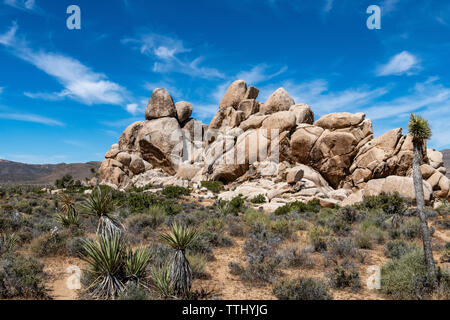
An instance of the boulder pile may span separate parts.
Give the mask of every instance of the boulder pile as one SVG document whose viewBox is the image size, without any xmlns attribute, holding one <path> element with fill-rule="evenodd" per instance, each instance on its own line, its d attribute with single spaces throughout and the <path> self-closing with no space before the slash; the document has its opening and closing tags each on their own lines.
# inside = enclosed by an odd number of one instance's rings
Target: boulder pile
<svg viewBox="0 0 450 320">
<path fill-rule="evenodd" d="M 200 181 L 220 180 L 227 185 L 227 190 L 218 196 L 222 199 L 229 199 L 240 194 L 249 199 L 263 194 L 267 199 L 264 209 L 272 210 L 290 201 L 319 199 L 324 207 L 339 204 L 351 204 L 360 200 L 363 196 L 395 191 L 407 197 L 415 198 L 411 175 L 413 148 L 411 135 L 403 135 L 401 128 L 391 130 L 374 139 L 372 123 L 363 113 L 334 113 L 326 115 L 316 121 L 311 107 L 305 104 L 297 104 L 284 88 L 277 89 L 264 103 L 257 101 L 259 90 L 238 79 L 230 85 L 219 105 L 219 109 L 208 126 L 192 118 L 193 105 L 183 101 L 175 103 L 166 89 L 156 89 L 149 100 L 145 113 L 145 120 L 131 124 L 106 154 L 100 169 L 102 183 L 121 189 L 150 184 L 154 186 L 179 185 L 193 188 L 194 192 L 201 193 Z M 449 199 L 450 181 L 446 176 L 442 153 L 425 147 L 424 161 L 422 168 L 426 200 Z"/>
</svg>

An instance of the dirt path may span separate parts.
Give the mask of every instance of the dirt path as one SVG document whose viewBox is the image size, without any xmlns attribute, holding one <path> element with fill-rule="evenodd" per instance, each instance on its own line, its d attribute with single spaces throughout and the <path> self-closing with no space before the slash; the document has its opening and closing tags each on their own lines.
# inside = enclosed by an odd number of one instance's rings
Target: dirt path
<svg viewBox="0 0 450 320">
<path fill-rule="evenodd" d="M 49 258 L 42 260 L 45 266 L 44 271 L 51 276 L 47 283 L 47 287 L 49 291 L 50 296 L 55 300 L 77 300 L 77 290 L 73 289 L 70 289 L 68 283 L 76 284 L 76 277 L 74 273 L 76 272 L 76 268 L 82 268 L 83 264 L 80 260 L 72 257 L 58 257 L 54 258 Z M 70 279 L 74 279 L 75 281 L 70 281 Z"/>
<path fill-rule="evenodd" d="M 197 280 L 195 286 L 198 288 L 204 288 L 208 290 L 213 290 L 214 294 L 225 300 L 230 300 L 234 299 L 241 300 L 256 300 L 260 299 L 265 300 L 270 300 L 277 299 L 272 295 L 272 290 L 270 286 L 265 286 L 259 287 L 251 286 L 239 279 L 239 276 L 230 275 L 228 264 L 232 261 L 239 262 L 243 265 L 245 265 L 246 257 L 242 250 L 244 240 L 240 239 L 234 239 L 235 243 L 232 247 L 226 248 L 219 248 L 214 251 L 215 261 L 212 261 L 207 264 L 206 270 L 210 275 L 212 279 L 204 280 Z"/>
</svg>

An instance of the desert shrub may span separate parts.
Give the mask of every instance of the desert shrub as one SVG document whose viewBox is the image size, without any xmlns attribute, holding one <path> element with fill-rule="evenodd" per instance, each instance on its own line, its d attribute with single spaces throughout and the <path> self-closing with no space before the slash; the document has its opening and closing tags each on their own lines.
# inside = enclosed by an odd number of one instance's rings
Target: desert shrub
<svg viewBox="0 0 450 320">
<path fill-rule="evenodd" d="M 415 247 L 414 246 L 410 246 L 409 244 L 402 240 L 392 240 L 394 241 L 390 241 L 385 244 L 384 253 L 386 257 L 393 259 L 398 259 L 402 257 L 405 254 L 415 249 Z"/>
<path fill-rule="evenodd" d="M 219 181 L 202 181 L 201 184 L 201 186 L 206 188 L 210 191 L 216 193 L 218 193 L 224 189 L 224 186 L 223 182 Z"/>
<path fill-rule="evenodd" d="M 242 275 L 244 271 L 244 269 L 240 263 L 238 262 L 231 261 L 228 265 L 230 274 L 235 275 Z"/>
<path fill-rule="evenodd" d="M 389 260 L 382 268 L 381 273 L 381 291 L 395 299 L 407 300 L 416 299 L 429 299 L 433 294 L 433 289 L 432 282 L 429 278 L 424 254 L 422 249 L 416 249 L 406 253 L 398 259 Z M 440 294 L 447 297 L 450 293 L 450 277 L 447 273 L 443 273 L 439 268 L 438 272 L 439 288 Z"/>
<path fill-rule="evenodd" d="M 296 231 L 295 227 L 289 220 L 285 219 L 277 219 L 275 220 L 270 222 L 268 226 L 269 232 L 284 239 L 293 239 L 295 235 L 295 231 Z"/>
<path fill-rule="evenodd" d="M 315 251 L 326 251 L 327 249 L 327 243 L 330 235 L 330 231 L 326 228 L 321 226 L 316 226 L 309 231 L 309 236 L 312 246 L 313 246 Z"/>
<path fill-rule="evenodd" d="M 52 256 L 63 255 L 68 253 L 66 249 L 66 243 L 74 236 L 78 236 L 82 234 L 82 232 L 78 232 L 75 230 L 60 230 L 62 231 L 52 232 L 46 233 L 38 237 L 33 239 L 30 244 L 30 248 L 35 255 L 39 257 L 45 257 Z"/>
<path fill-rule="evenodd" d="M 129 233 L 134 237 L 138 236 L 142 236 L 147 239 L 153 232 L 158 225 L 154 217 L 146 214 L 137 214 L 127 218 L 125 221 L 125 224 Z"/>
<path fill-rule="evenodd" d="M 155 228 L 164 223 L 165 220 L 167 215 L 164 207 L 160 205 L 152 205 L 147 209 L 146 214 L 150 217 L 153 222 L 153 225 Z"/>
<path fill-rule="evenodd" d="M 152 194 L 140 193 L 130 193 L 129 195 L 128 193 L 126 200 L 126 204 L 130 211 L 134 213 L 138 212 L 142 212 L 150 207 L 150 206 L 158 204 L 158 200 L 156 196 Z"/>
<path fill-rule="evenodd" d="M 152 258 L 152 263 L 154 266 L 161 267 L 167 264 L 169 261 L 174 252 L 174 250 L 170 247 L 166 245 L 159 243 L 158 243 L 151 245 L 148 250 L 151 254 Z"/>
<path fill-rule="evenodd" d="M 168 186 L 163 189 L 162 193 L 165 197 L 170 198 L 179 198 L 183 196 L 187 196 L 190 195 L 190 189 L 188 188 L 183 187 L 179 186 Z"/>
<path fill-rule="evenodd" d="M 302 213 L 311 212 L 318 213 L 320 210 L 320 200 L 316 199 L 312 199 L 314 200 L 311 200 L 306 203 L 298 201 L 293 202 L 285 205 L 285 206 L 278 208 L 274 213 L 276 216 L 285 215 L 292 213 Z"/>
<path fill-rule="evenodd" d="M 250 200 L 251 203 L 255 204 L 259 204 L 266 203 L 266 197 L 262 194 L 259 195 Z"/>
<path fill-rule="evenodd" d="M 130 300 L 134 301 L 143 300 L 148 300 L 149 298 L 148 290 L 134 281 L 131 281 L 127 282 L 123 290 L 119 295 L 119 300 Z"/>
<path fill-rule="evenodd" d="M 313 278 L 305 278 L 301 277 L 293 280 L 283 280 L 277 283 L 273 288 L 273 292 L 276 297 L 281 300 L 331 300 L 332 296 L 329 292 L 327 285 L 322 280 Z"/>
<path fill-rule="evenodd" d="M 6 233 L 4 234 L 0 234 L 0 255 L 7 253 L 13 252 L 19 240 L 18 236 L 14 234 Z"/>
<path fill-rule="evenodd" d="M 137 193 L 145 191 L 152 188 L 152 185 L 150 184 L 148 184 L 142 187 L 137 187 L 133 185 L 131 189 L 128 191 L 135 193 Z"/>
<path fill-rule="evenodd" d="M 393 194 L 382 194 L 375 196 L 371 196 L 365 197 L 363 201 L 359 205 L 355 206 L 360 209 L 382 209 L 385 213 L 390 215 L 395 214 L 403 214 L 406 209 L 406 205 L 407 203 L 406 199 L 402 198 L 397 192 Z"/>
<path fill-rule="evenodd" d="M 384 242 L 385 238 L 385 234 L 380 228 L 373 224 L 369 221 L 364 221 L 361 225 L 357 233 L 356 238 L 356 243 L 359 248 L 364 249 L 371 249 L 374 243 L 380 244 Z"/>
<path fill-rule="evenodd" d="M 45 286 L 45 274 L 43 271 L 43 265 L 34 259 L 32 258 L 27 258 L 20 255 L 12 254 L 5 254 L 0 257 L 0 299 L 24 298 L 43 299 L 48 297 Z"/>
<path fill-rule="evenodd" d="M 359 274 L 356 270 L 352 270 L 348 272 L 343 268 L 337 265 L 332 272 L 327 273 L 327 277 L 329 281 L 331 287 L 337 289 L 343 289 L 349 287 L 355 291 L 359 290 L 361 287 L 361 280 Z"/>
<path fill-rule="evenodd" d="M 366 212 L 365 211 L 361 211 L 355 208 L 355 207 L 348 206 L 346 207 L 340 208 L 337 213 L 338 216 L 344 221 L 348 224 L 353 224 L 353 223 L 361 221 L 365 216 Z"/>
<path fill-rule="evenodd" d="M 213 258 L 212 250 L 212 246 L 210 242 L 201 234 L 195 238 L 189 245 L 187 249 L 188 254 L 201 254 L 205 256 L 210 260 L 214 259 Z"/>
<path fill-rule="evenodd" d="M 317 224 L 325 227 L 333 231 L 335 234 L 340 235 L 347 235 L 348 233 L 351 229 L 351 225 L 343 219 L 341 215 L 336 214 L 333 212 L 325 211 L 321 211 L 317 216 Z"/>
<path fill-rule="evenodd" d="M 314 265 L 314 263 L 310 256 L 310 252 L 304 249 L 300 251 L 297 246 L 293 245 L 283 250 L 279 255 L 281 259 L 284 266 L 298 268 L 296 267 L 308 268 L 312 268 Z"/>
<path fill-rule="evenodd" d="M 255 209 L 247 209 L 242 217 L 244 221 L 247 225 L 251 227 L 257 224 L 266 225 L 270 224 L 270 217 L 262 212 L 254 210 Z"/>
<path fill-rule="evenodd" d="M 77 256 L 77 257 L 83 254 L 83 245 L 86 240 L 87 242 L 87 237 L 73 237 L 75 238 L 68 239 L 65 245 L 65 247 L 66 253 L 72 256 Z"/>
<path fill-rule="evenodd" d="M 206 272 L 206 267 L 207 259 L 208 258 L 203 255 L 199 254 L 188 254 L 186 257 L 188 260 L 191 268 L 192 274 L 193 279 L 207 279 L 209 275 Z"/>
<path fill-rule="evenodd" d="M 226 219 L 226 224 L 228 231 L 229 235 L 235 237 L 242 237 L 244 234 L 244 229 L 242 225 L 242 220 L 240 217 L 236 216 L 227 216 Z"/>
<path fill-rule="evenodd" d="M 201 237 L 205 241 L 213 246 L 218 247 L 228 247 L 233 245 L 233 240 L 221 232 L 207 231 L 203 231 L 199 236 L 200 239 Z"/>
<path fill-rule="evenodd" d="M 401 228 L 401 232 L 407 240 L 408 239 L 414 239 L 419 238 L 421 237 L 420 220 L 418 217 L 410 217 Z"/>
<path fill-rule="evenodd" d="M 275 257 L 270 259 L 265 259 L 264 261 L 253 263 L 249 263 L 245 268 L 240 276 L 243 281 L 247 281 L 252 283 L 256 285 L 264 283 L 273 283 L 277 278 L 278 273 L 279 275 L 278 267 L 281 261 Z"/>
<path fill-rule="evenodd" d="M 354 242 L 351 238 L 339 238 L 332 241 L 331 242 L 329 252 L 330 250 L 330 253 L 341 258 L 344 258 L 357 257 L 359 252 Z"/>
</svg>

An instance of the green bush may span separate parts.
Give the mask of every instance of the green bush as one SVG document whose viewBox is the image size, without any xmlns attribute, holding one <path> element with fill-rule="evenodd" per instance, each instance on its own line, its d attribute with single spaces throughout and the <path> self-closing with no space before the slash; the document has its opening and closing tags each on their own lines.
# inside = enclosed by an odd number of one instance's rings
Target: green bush
<svg viewBox="0 0 450 320">
<path fill-rule="evenodd" d="M 255 204 L 259 204 L 266 203 L 266 197 L 262 194 L 259 195 L 250 200 L 251 203 Z"/>
<path fill-rule="evenodd" d="M 305 278 L 301 277 L 293 280 L 283 280 L 279 282 L 274 286 L 273 291 L 274 295 L 281 300 L 332 300 L 332 295 L 330 294 L 326 284 L 322 280 L 313 278 Z"/>
<path fill-rule="evenodd" d="M 327 276 L 329 280 L 330 286 L 337 289 L 343 289 L 348 287 L 352 288 L 355 292 L 361 288 L 361 280 L 358 272 L 355 270 L 348 272 L 341 267 L 338 266 L 334 268 L 333 272 L 328 273 Z"/>
<path fill-rule="evenodd" d="M 66 243 L 70 240 L 72 236 L 76 236 L 81 234 L 83 232 L 77 233 L 72 233 L 71 230 L 62 230 L 55 233 L 46 233 L 32 240 L 30 246 L 31 251 L 38 257 L 45 257 L 52 256 L 63 255 L 68 253 L 66 249 Z"/>
<path fill-rule="evenodd" d="M 394 214 L 402 214 L 406 209 L 407 201 L 396 193 L 393 194 L 381 194 L 377 196 L 369 196 L 364 198 L 363 202 L 356 206 L 357 208 L 362 209 L 382 209 L 384 213 L 391 215 Z"/>
<path fill-rule="evenodd" d="M 405 238 L 409 239 L 413 239 L 420 238 L 421 236 L 420 219 L 417 217 L 413 217 L 409 219 L 408 219 L 405 224 L 401 227 L 401 232 L 404 236 Z"/>
<path fill-rule="evenodd" d="M 179 198 L 183 196 L 187 196 L 190 195 L 190 189 L 188 188 L 183 187 L 179 186 L 168 186 L 163 189 L 162 193 L 165 197 L 170 198 Z"/>
<path fill-rule="evenodd" d="M 395 299 L 409 300 L 414 299 L 428 299 L 433 293 L 431 281 L 429 280 L 426 263 L 423 251 L 422 249 L 416 249 L 406 253 L 398 259 L 390 260 L 382 267 L 381 274 L 381 291 Z M 445 290 L 448 292 L 448 286 Z"/>
<path fill-rule="evenodd" d="M 326 251 L 327 249 L 327 244 L 329 239 L 330 233 L 328 229 L 321 226 L 317 226 L 315 227 L 309 231 L 309 235 L 310 239 L 315 251 Z"/>
<path fill-rule="evenodd" d="M 402 240 L 394 240 L 386 243 L 384 250 L 384 253 L 386 257 L 393 259 L 398 259 L 402 257 L 405 254 L 415 249 L 415 247 L 414 246 L 410 246 L 409 244 Z"/>
<path fill-rule="evenodd" d="M 310 212 L 317 213 L 321 210 L 320 204 L 320 200 L 318 199 L 315 199 L 311 200 L 306 203 L 298 201 L 293 202 L 286 205 L 277 209 L 274 214 L 278 216 L 283 215 L 294 213 L 294 212 L 299 213 L 305 213 Z"/>
<path fill-rule="evenodd" d="M 119 295 L 119 300 L 130 300 L 135 301 L 144 300 L 148 300 L 149 298 L 148 290 L 134 281 L 131 281 L 127 282 L 123 290 Z"/>
<path fill-rule="evenodd" d="M 45 280 L 46 276 L 43 270 L 43 265 L 32 258 L 26 258 L 20 255 L 12 254 L 6 254 L 1 256 L 0 257 L 0 299 L 7 299 L 17 298 L 30 299 L 43 299 L 48 298 L 45 286 Z"/>
<path fill-rule="evenodd" d="M 196 279 L 207 279 L 208 275 L 205 270 L 206 270 L 207 257 L 203 255 L 199 254 L 188 254 L 186 257 L 190 264 L 191 269 L 193 278 Z"/>
<path fill-rule="evenodd" d="M 206 188 L 210 191 L 214 193 L 218 193 L 224 189 L 224 185 L 223 182 L 219 181 L 202 181 L 201 184 L 202 187 Z"/>
</svg>

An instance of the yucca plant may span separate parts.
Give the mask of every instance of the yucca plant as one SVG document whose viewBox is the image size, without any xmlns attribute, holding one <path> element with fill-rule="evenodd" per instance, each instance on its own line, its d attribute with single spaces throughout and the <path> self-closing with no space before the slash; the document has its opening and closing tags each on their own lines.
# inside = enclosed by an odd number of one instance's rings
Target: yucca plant
<svg viewBox="0 0 450 320">
<path fill-rule="evenodd" d="M 169 232 L 163 233 L 161 236 L 161 241 L 176 250 L 172 261 L 171 270 L 171 281 L 173 292 L 176 296 L 187 298 L 190 292 L 192 279 L 192 273 L 189 262 L 186 257 L 185 252 L 187 248 L 196 238 L 198 234 L 195 229 L 174 223 Z"/>
<path fill-rule="evenodd" d="M 130 248 L 127 250 L 125 262 L 125 270 L 127 278 L 131 280 L 135 281 L 144 286 L 145 286 L 144 282 L 142 281 L 146 274 L 146 269 L 150 261 L 151 257 L 151 252 L 146 248 L 141 246 L 141 247 L 135 249 L 134 251 Z"/>
<path fill-rule="evenodd" d="M 112 196 L 110 192 L 102 192 L 101 188 L 97 186 L 97 189 L 92 192 L 87 201 L 85 207 L 89 212 L 96 215 L 99 219 L 97 230 L 97 235 L 105 234 L 111 237 L 117 233 L 121 233 L 124 228 L 120 221 L 115 218 L 110 214 L 113 208 Z"/>
<path fill-rule="evenodd" d="M 14 234 L 8 234 L 10 233 L 6 234 L 1 234 L 0 237 L 0 255 L 13 251 L 18 241 L 18 237 Z"/>
<path fill-rule="evenodd" d="M 124 263 L 126 251 L 126 246 L 121 234 L 115 233 L 110 236 L 105 234 L 100 234 L 95 242 L 85 240 L 83 244 L 82 259 L 90 265 L 91 269 L 90 271 L 95 278 L 95 279 L 88 288 L 94 298 L 116 298 L 124 288 Z"/>
<path fill-rule="evenodd" d="M 424 142 L 430 138 L 432 134 L 428 121 L 417 115 L 411 114 L 408 126 L 409 131 L 412 136 L 414 152 L 412 171 L 413 171 L 413 180 L 416 198 L 417 210 L 421 223 L 421 231 L 425 256 L 427 263 L 429 275 L 435 288 L 438 288 L 438 282 L 436 269 L 433 256 L 429 230 L 425 210 L 425 206 L 421 167 L 423 160 L 423 148 Z"/>
<path fill-rule="evenodd" d="M 159 267 L 153 267 L 151 271 L 151 275 L 153 282 L 153 284 L 160 293 L 162 298 L 168 298 L 173 296 L 173 291 L 171 279 L 171 264 L 167 263 Z"/>
<path fill-rule="evenodd" d="M 72 226 L 70 225 L 79 226 L 80 224 L 79 216 L 78 214 L 74 202 L 69 195 L 62 195 L 59 199 L 59 200 L 62 204 L 60 212 L 56 214 L 56 219 L 62 226 L 67 227 Z"/>
</svg>

